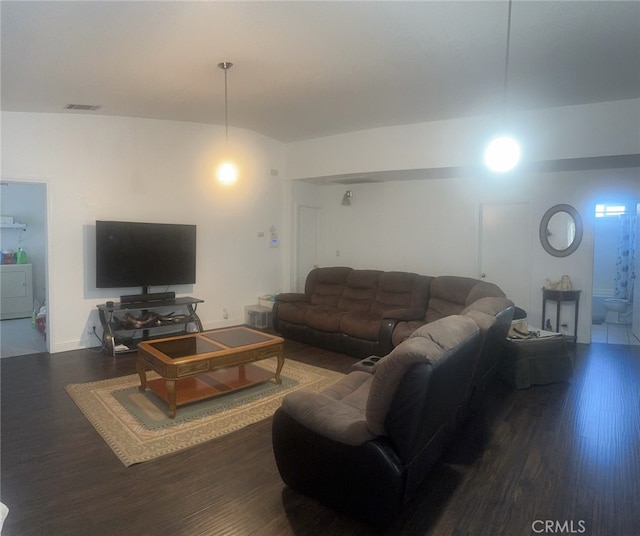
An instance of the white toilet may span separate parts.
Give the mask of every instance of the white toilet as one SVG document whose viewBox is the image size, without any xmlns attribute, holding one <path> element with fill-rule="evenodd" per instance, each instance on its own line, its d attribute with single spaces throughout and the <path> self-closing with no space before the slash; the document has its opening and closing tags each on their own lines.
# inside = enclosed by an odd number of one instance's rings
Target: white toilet
<svg viewBox="0 0 640 536">
<path fill-rule="evenodd" d="M 632 309 L 632 303 L 628 300 L 613 298 L 606 298 L 604 301 L 604 307 L 607 312 L 605 322 L 612 323 L 629 324 L 631 323 Z M 613 316 L 614 320 L 610 320 Z"/>
</svg>

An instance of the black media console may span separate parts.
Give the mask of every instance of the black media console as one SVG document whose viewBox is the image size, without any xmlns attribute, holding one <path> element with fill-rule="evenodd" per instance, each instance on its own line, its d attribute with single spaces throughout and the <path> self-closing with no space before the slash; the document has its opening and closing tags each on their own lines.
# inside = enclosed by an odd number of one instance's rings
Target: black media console
<svg viewBox="0 0 640 536">
<path fill-rule="evenodd" d="M 197 304 L 201 303 L 205 300 L 188 297 L 170 298 L 166 299 L 166 292 L 155 295 L 139 295 L 139 301 L 135 301 L 136 295 L 121 297 L 121 302 L 109 302 L 97 305 L 100 320 L 103 330 L 103 348 L 106 353 L 113 356 L 122 353 L 135 351 L 139 341 L 198 331 L 202 332 L 203 328 L 200 320 L 196 313 Z M 196 329 L 189 330 L 190 323 Z"/>
</svg>

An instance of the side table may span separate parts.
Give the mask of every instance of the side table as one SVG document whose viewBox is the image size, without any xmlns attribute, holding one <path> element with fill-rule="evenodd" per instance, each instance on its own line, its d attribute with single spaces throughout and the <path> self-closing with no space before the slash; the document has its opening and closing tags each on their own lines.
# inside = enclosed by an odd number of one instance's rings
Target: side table
<svg viewBox="0 0 640 536">
<path fill-rule="evenodd" d="M 541 326 L 544 330 L 546 323 L 546 307 L 547 301 L 556 301 L 556 320 L 555 331 L 559 333 L 560 323 L 560 310 L 562 302 L 569 302 L 574 304 L 574 328 L 572 336 L 566 336 L 567 341 L 577 342 L 578 317 L 579 309 L 580 290 L 554 290 L 543 288 L 542 291 L 543 295 L 542 312 L 542 322 Z"/>
</svg>

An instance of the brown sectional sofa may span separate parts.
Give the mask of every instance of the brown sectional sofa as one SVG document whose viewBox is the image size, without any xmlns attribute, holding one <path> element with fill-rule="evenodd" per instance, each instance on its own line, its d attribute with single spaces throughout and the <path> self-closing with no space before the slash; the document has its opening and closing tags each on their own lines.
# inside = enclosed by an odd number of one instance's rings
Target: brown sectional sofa
<svg viewBox="0 0 640 536">
<path fill-rule="evenodd" d="M 476 403 L 482 381 L 497 362 L 514 313 L 513 303 L 505 298 L 487 297 L 475 301 L 460 314 L 449 315 L 422 326 L 384 357 L 372 356 L 353 365 L 350 373 L 321 393 L 297 391 L 286 396 L 272 421 L 272 439 L 275 458 L 282 479 L 290 487 L 344 513 L 356 516 L 378 528 L 391 523 L 418 488 L 427 473 L 440 457 L 472 406 L 481 410 L 481 404 Z"/>
<path fill-rule="evenodd" d="M 387 354 L 421 326 L 447 316 L 458 314 L 478 300 L 484 297 L 497 297 L 504 298 L 504 294 L 496 285 L 471 278 L 455 276 L 426 276 L 408 272 L 387 272 L 375 270 L 358 270 L 347 267 L 327 267 L 313 269 L 307 276 L 304 293 L 282 293 L 277 296 L 273 312 L 274 329 L 285 337 L 358 357 Z"/>
</svg>

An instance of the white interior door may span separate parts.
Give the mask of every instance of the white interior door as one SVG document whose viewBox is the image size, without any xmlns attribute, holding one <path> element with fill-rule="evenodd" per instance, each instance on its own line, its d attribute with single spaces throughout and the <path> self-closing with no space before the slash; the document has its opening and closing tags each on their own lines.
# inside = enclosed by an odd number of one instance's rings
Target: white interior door
<svg viewBox="0 0 640 536">
<path fill-rule="evenodd" d="M 295 277 L 295 292 L 303 292 L 307 275 L 313 268 L 318 266 L 319 258 L 319 230 L 320 210 L 318 207 L 314 207 L 299 205 L 297 212 L 297 223 Z"/>
<path fill-rule="evenodd" d="M 530 291 L 531 239 L 531 227 L 530 208 L 528 203 L 490 203 L 480 205 L 480 225 L 479 276 L 484 280 L 498 285 L 513 302 L 517 306 L 527 311 L 530 323 L 529 307 Z"/>
</svg>

